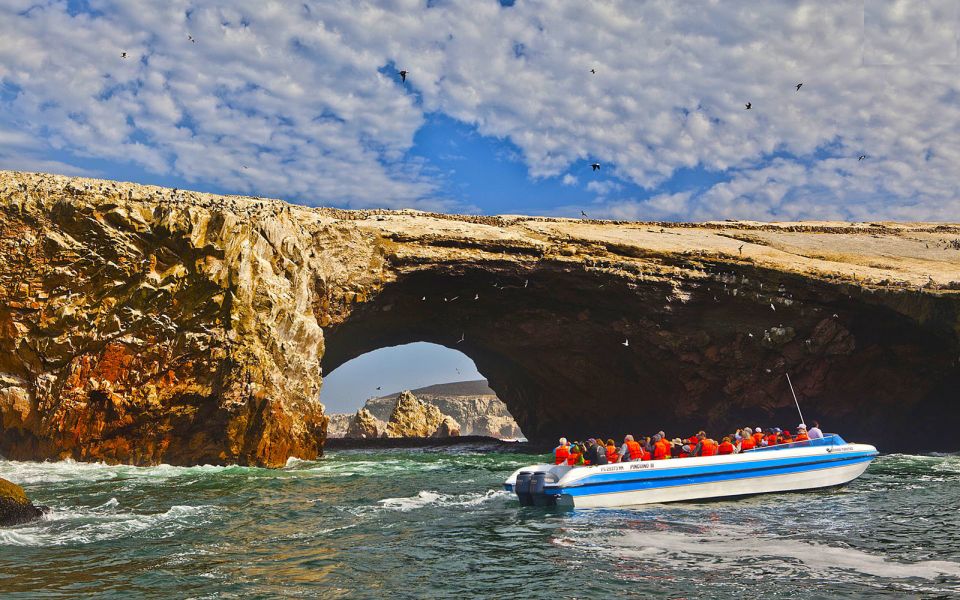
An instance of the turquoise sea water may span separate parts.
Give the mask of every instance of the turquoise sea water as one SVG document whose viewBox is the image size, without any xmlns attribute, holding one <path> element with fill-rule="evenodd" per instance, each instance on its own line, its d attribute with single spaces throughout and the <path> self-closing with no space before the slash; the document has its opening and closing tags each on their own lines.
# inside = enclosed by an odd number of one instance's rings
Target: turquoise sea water
<svg viewBox="0 0 960 600">
<path fill-rule="evenodd" d="M 0 462 L 0 476 L 21 484 L 35 501 L 53 508 L 44 521 L 0 531 L 0 596 L 59 597 L 71 596 L 192 598 L 243 597 L 417 598 L 426 597 L 611 598 L 632 597 L 681 598 L 849 598 L 960 597 L 960 456 L 882 456 L 856 481 L 842 489 L 733 500 L 620 509 L 563 511 L 520 507 L 514 497 L 498 490 L 513 469 L 534 462 L 532 456 L 474 447 L 433 450 L 339 450 L 316 462 L 293 461 L 282 471 L 237 467 L 133 467 L 70 463 Z"/>
</svg>

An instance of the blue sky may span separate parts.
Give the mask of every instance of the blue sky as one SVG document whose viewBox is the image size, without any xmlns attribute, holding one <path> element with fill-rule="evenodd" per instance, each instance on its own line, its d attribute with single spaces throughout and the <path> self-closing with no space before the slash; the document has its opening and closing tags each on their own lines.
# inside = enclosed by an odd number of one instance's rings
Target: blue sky
<svg viewBox="0 0 960 600">
<path fill-rule="evenodd" d="M 349 361 L 325 376 L 321 396 L 327 413 L 352 413 L 362 406 L 367 399 L 410 389 L 415 389 L 433 384 L 484 379 L 471 359 L 462 353 L 436 344 L 420 342 L 376 350 Z"/>
<path fill-rule="evenodd" d="M 271 196 L 309 205 L 406 208 L 487 214 L 520 213 L 624 219 L 742 219 L 957 220 L 960 214 L 958 50 L 958 3 L 948 0 L 714 2 L 533 0 L 468 2 L 405 0 L 264 3 L 259 1 L 131 3 L 118 0 L 9 0 L 0 7 L 0 168 L 92 175 L 215 192 Z"/>
<path fill-rule="evenodd" d="M 92 176 L 215 192 L 275 197 L 307 205 L 401 208 L 483 214 L 531 214 L 636 220 L 960 220 L 960 59 L 958 55 L 960 4 L 954 0 L 686 0 L 517 0 L 412 0 L 265 2 L 261 0 L 132 2 L 120 0 L 7 0 L 0 4 L 0 168 Z M 399 374 L 384 389 L 406 386 Z"/>
</svg>

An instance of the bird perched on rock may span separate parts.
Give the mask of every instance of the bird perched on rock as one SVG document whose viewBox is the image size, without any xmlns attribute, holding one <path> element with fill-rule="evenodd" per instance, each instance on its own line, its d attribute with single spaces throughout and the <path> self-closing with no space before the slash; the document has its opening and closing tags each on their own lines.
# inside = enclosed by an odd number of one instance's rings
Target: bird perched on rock
<svg viewBox="0 0 960 600">
<path fill-rule="evenodd" d="M 404 70 L 401 70 L 398 72 L 401 78 L 402 82 L 406 82 L 405 81 L 408 71 Z"/>
<path fill-rule="evenodd" d="M 745 109 L 748 110 L 749 110 L 752 108 L 752 104 L 751 102 L 747 102 L 745 105 Z"/>
<path fill-rule="evenodd" d="M 800 87 L 801 88 L 803 84 L 802 82 L 797 84 L 796 85 L 796 91 L 799 91 Z"/>
<path fill-rule="evenodd" d="M 600 169 L 601 165 L 598 163 L 593 163 L 590 165 L 593 171 L 597 171 Z"/>
</svg>

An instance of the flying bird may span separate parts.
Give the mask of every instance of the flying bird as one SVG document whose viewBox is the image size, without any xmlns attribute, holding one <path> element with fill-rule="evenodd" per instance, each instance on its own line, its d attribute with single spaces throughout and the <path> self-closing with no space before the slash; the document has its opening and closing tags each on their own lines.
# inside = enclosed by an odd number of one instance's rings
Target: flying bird
<svg viewBox="0 0 960 600">
<path fill-rule="evenodd" d="M 799 91 L 800 87 L 801 88 L 803 84 L 802 82 L 797 84 L 796 85 L 796 91 Z"/>
<path fill-rule="evenodd" d="M 408 71 L 404 70 L 400 70 L 399 72 L 402 82 L 406 82 L 405 81 Z"/>
<path fill-rule="evenodd" d="M 474 298 L 475 301 L 479 299 L 479 294 L 477 293 Z"/>
<path fill-rule="evenodd" d="M 426 296 L 424 296 L 420 299 L 423 301 L 427 300 L 426 299 Z"/>
<path fill-rule="evenodd" d="M 461 337 L 456 343 L 458 344 L 464 341 L 465 339 L 465 333 L 463 333 L 462 332 Z"/>
<path fill-rule="evenodd" d="M 381 389 L 381 386 L 379 386 L 375 389 L 378 391 L 382 390 Z"/>
<path fill-rule="evenodd" d="M 745 105 L 745 109 L 748 110 L 749 110 L 752 108 L 752 104 L 751 102 L 747 102 Z"/>
<path fill-rule="evenodd" d="M 595 68 L 591 68 L 590 71 L 592 74 L 596 74 L 596 72 Z"/>
<path fill-rule="evenodd" d="M 128 58 L 127 57 L 127 52 L 122 52 L 121 54 L 121 58 L 124 59 Z"/>
<path fill-rule="evenodd" d="M 770 306 L 771 310 L 776 311 L 775 307 L 773 303 L 771 303 Z"/>
<path fill-rule="evenodd" d="M 861 155 L 858 157 L 858 161 L 861 161 L 867 157 L 866 155 Z"/>
<path fill-rule="evenodd" d="M 585 218 L 589 217 L 588 216 L 582 209 L 581 211 L 581 216 Z"/>
<path fill-rule="evenodd" d="M 593 163 L 590 165 L 593 171 L 597 171 L 600 169 L 601 165 L 598 163 Z"/>
<path fill-rule="evenodd" d="M 629 340 L 630 339 L 626 338 L 625 339 L 622 343 L 623 346 L 628 347 L 629 347 Z"/>
<path fill-rule="evenodd" d="M 195 43 L 195 38 L 194 40 L 193 36 L 188 34 L 188 39 L 191 43 Z"/>
<path fill-rule="evenodd" d="M 524 288 L 527 288 L 528 286 L 529 281 L 527 278 L 524 283 Z"/>
</svg>

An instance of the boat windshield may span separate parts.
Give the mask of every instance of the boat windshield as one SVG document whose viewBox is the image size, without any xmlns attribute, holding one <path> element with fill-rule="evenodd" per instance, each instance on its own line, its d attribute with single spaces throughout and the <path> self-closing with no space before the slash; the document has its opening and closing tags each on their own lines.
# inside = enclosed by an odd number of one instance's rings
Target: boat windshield
<svg viewBox="0 0 960 600">
<path fill-rule="evenodd" d="M 744 452 L 753 452 L 772 451 L 780 449 L 803 447 L 826 446 L 844 445 L 847 443 L 839 434 L 825 434 L 823 438 L 793 442 L 764 447 L 756 448 Z"/>
</svg>

